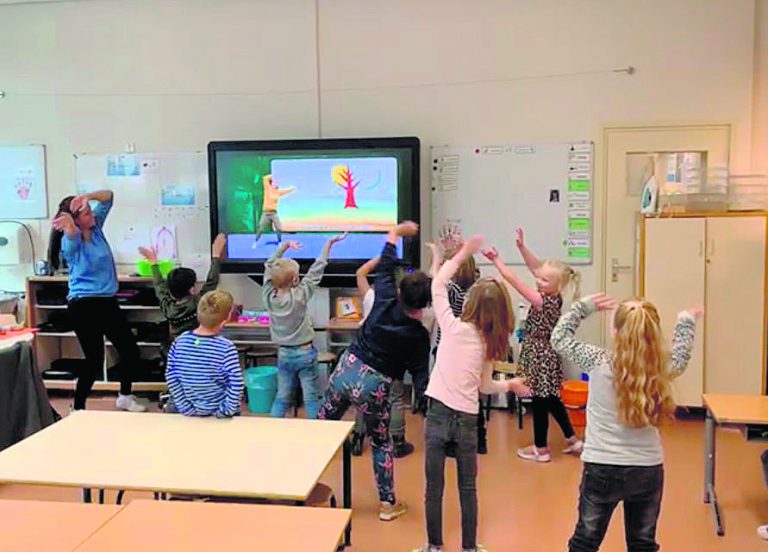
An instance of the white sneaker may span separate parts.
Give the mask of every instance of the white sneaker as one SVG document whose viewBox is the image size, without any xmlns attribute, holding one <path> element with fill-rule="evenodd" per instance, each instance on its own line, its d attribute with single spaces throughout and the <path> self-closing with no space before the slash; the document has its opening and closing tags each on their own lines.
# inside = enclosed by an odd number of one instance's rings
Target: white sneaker
<svg viewBox="0 0 768 552">
<path fill-rule="evenodd" d="M 563 453 L 566 454 L 580 455 L 582 453 L 584 445 L 583 440 L 578 439 L 573 442 L 563 449 Z"/>
<path fill-rule="evenodd" d="M 551 461 L 551 454 L 547 451 L 541 452 L 534 446 L 532 445 L 528 447 L 517 449 L 517 456 L 522 459 L 542 463 L 547 463 Z"/>
<path fill-rule="evenodd" d="M 137 401 L 136 395 L 118 395 L 118 397 L 115 404 L 118 409 L 130 412 L 147 412 L 147 406 Z"/>
<path fill-rule="evenodd" d="M 764 540 L 768 540 L 768 525 L 762 525 L 757 528 L 757 533 L 760 538 Z"/>
</svg>

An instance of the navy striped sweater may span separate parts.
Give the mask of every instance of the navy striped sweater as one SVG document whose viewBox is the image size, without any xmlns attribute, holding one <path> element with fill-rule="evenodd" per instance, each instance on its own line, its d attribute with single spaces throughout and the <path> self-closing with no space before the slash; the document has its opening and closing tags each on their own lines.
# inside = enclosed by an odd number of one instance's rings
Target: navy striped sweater
<svg viewBox="0 0 768 552">
<path fill-rule="evenodd" d="M 231 417 L 239 412 L 244 383 L 243 376 L 236 347 L 232 342 L 221 336 L 200 336 L 188 330 L 176 339 L 169 352 L 166 378 L 174 406 L 180 413 L 189 416 L 204 416 Z"/>
</svg>

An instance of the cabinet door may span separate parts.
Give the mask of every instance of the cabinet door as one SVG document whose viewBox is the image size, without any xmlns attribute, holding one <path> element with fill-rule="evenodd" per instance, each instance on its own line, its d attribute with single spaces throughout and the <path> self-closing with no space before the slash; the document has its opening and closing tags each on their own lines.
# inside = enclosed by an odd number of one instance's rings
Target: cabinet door
<svg viewBox="0 0 768 552">
<path fill-rule="evenodd" d="M 706 335 L 705 388 L 707 393 L 762 394 L 764 385 L 765 341 L 764 317 L 766 226 L 766 218 L 757 216 L 749 217 L 712 217 L 707 219 L 706 227 L 707 241 L 706 286 Z"/>
<path fill-rule="evenodd" d="M 657 307 L 661 318 L 664 335 L 670 345 L 677 315 L 680 311 L 691 307 L 703 305 L 705 300 L 705 259 L 704 254 L 705 218 L 681 218 L 677 219 L 650 219 L 645 222 L 644 296 Z M 703 332 L 699 327 L 690 364 L 684 374 L 675 380 L 675 401 L 682 406 L 701 406 L 704 387 L 704 353 Z"/>
</svg>

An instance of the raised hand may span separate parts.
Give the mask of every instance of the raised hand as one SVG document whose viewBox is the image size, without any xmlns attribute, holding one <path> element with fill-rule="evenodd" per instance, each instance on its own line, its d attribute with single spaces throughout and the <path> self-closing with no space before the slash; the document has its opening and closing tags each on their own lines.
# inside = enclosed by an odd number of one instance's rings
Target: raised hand
<svg viewBox="0 0 768 552">
<path fill-rule="evenodd" d="M 72 216 L 68 213 L 61 213 L 53 219 L 52 224 L 53 228 L 60 231 L 70 234 L 75 233 L 77 228 Z"/>
<path fill-rule="evenodd" d="M 517 228 L 516 231 L 516 247 L 521 248 L 525 247 L 525 241 L 524 230 L 521 228 Z"/>
<path fill-rule="evenodd" d="M 347 232 L 342 233 L 344 234 L 338 235 L 333 237 L 328 240 L 331 245 L 335 244 L 347 238 L 349 233 Z"/>
<path fill-rule="evenodd" d="M 296 250 L 296 251 L 300 250 L 302 246 L 299 242 L 293 241 L 288 241 L 283 244 L 283 248 L 287 250 L 288 249 Z"/>
<path fill-rule="evenodd" d="M 154 264 L 157 262 L 157 258 L 156 253 L 154 249 L 150 247 L 149 248 L 145 247 L 139 247 L 138 250 L 141 255 L 150 262 Z"/>
<path fill-rule="evenodd" d="M 222 255 L 226 247 L 226 237 L 223 233 L 219 233 L 216 237 L 213 242 L 212 247 L 212 258 L 220 258 Z"/>
<path fill-rule="evenodd" d="M 489 246 L 489 247 L 482 249 L 481 252 L 489 261 L 494 262 L 501 256 L 495 246 Z"/>
<path fill-rule="evenodd" d="M 87 205 L 89 200 L 87 195 L 79 195 L 74 197 L 70 203 L 70 208 L 71 212 L 76 214 Z"/>
<path fill-rule="evenodd" d="M 698 320 L 700 318 L 704 315 L 704 308 L 702 307 L 695 307 L 693 308 L 689 308 L 686 312 L 696 319 Z"/>
<path fill-rule="evenodd" d="M 420 226 L 416 223 L 411 221 L 404 221 L 397 226 L 395 230 L 398 236 L 413 236 L 417 234 Z"/>
<path fill-rule="evenodd" d="M 483 235 L 476 235 L 471 237 L 464 243 L 463 247 L 469 250 L 470 253 L 473 254 L 480 250 L 485 239 Z"/>
<path fill-rule="evenodd" d="M 618 306 L 618 302 L 616 300 L 604 293 L 603 292 L 592 294 L 582 298 L 586 301 L 593 303 L 597 311 L 609 311 L 614 309 Z"/>
</svg>

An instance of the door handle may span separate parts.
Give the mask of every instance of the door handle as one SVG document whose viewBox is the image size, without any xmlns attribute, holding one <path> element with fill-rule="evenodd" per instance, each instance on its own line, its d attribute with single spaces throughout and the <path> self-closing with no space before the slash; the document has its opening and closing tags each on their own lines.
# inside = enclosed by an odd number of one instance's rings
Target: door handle
<svg viewBox="0 0 768 552">
<path fill-rule="evenodd" d="M 611 264 L 611 277 L 613 284 L 618 282 L 619 273 L 622 271 L 631 271 L 633 267 L 629 266 L 620 265 L 618 258 L 613 258 Z"/>
</svg>

